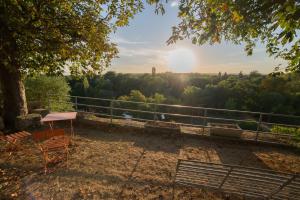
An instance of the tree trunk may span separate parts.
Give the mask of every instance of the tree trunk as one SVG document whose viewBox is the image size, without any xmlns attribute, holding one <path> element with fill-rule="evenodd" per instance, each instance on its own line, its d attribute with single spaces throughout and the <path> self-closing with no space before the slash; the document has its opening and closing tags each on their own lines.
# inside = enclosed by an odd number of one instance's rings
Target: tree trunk
<svg viewBox="0 0 300 200">
<path fill-rule="evenodd" d="M 15 129 L 15 123 L 16 117 L 20 115 L 24 115 L 28 114 L 24 83 L 22 81 L 21 74 L 19 70 L 13 67 L 12 67 L 8 69 L 8 67 L 0 66 L 0 77 L 1 87 L 3 95 L 3 118 L 5 126 L 6 129 L 13 130 Z"/>
</svg>

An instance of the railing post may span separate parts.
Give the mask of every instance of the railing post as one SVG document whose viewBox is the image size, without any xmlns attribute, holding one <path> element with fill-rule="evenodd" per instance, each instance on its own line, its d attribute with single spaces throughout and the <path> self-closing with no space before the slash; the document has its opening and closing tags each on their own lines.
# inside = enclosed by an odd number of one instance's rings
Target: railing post
<svg viewBox="0 0 300 200">
<path fill-rule="evenodd" d="M 114 107 L 113 103 L 114 105 L 114 100 L 111 100 L 110 107 L 110 123 L 112 126 L 113 120 L 113 105 Z"/>
<path fill-rule="evenodd" d="M 156 122 L 158 120 L 157 111 L 157 104 L 155 102 L 154 107 L 154 118 L 153 118 Z"/>
<path fill-rule="evenodd" d="M 206 126 L 207 121 L 206 116 L 207 118 L 207 109 L 204 109 L 204 116 L 203 125 Z"/>
<path fill-rule="evenodd" d="M 258 139 L 259 130 L 261 125 L 262 119 L 262 113 L 260 113 L 259 120 L 258 124 L 257 122 L 257 127 L 255 141 L 259 140 Z"/>
<path fill-rule="evenodd" d="M 78 100 L 76 95 L 75 100 L 75 109 L 77 112 L 78 108 L 78 104 L 77 106 Z"/>
<path fill-rule="evenodd" d="M 204 112 L 203 117 L 205 117 L 201 119 L 203 119 L 203 124 L 202 133 L 204 134 L 205 129 L 207 121 L 206 116 L 207 118 L 207 109 L 204 109 Z"/>
</svg>

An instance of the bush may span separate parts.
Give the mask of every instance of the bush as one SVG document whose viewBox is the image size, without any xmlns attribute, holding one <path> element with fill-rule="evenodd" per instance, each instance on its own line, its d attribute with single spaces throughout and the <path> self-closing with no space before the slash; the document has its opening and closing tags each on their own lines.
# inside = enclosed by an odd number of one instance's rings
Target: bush
<svg viewBox="0 0 300 200">
<path fill-rule="evenodd" d="M 38 77 L 30 77 L 25 80 L 26 93 L 28 104 L 30 109 L 41 108 L 48 108 L 52 111 L 66 111 L 73 110 L 72 105 L 70 101 L 69 92 L 70 92 L 70 88 L 66 81 L 64 77 L 36 76 Z"/>
<path fill-rule="evenodd" d="M 248 122 L 239 122 L 238 124 L 240 127 L 241 128 L 244 130 L 251 130 L 256 131 L 257 129 L 257 123 L 255 121 L 251 122 L 250 121 Z"/>
<path fill-rule="evenodd" d="M 286 127 L 282 126 L 274 125 L 271 130 L 271 132 L 275 133 L 288 134 L 293 135 L 295 139 L 299 140 L 300 142 L 300 128 Z"/>
</svg>

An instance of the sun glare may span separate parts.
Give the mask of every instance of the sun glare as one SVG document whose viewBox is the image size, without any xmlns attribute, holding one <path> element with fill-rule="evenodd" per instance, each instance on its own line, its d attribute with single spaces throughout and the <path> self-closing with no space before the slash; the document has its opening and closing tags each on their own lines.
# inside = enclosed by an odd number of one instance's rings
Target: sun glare
<svg viewBox="0 0 300 200">
<path fill-rule="evenodd" d="M 194 53 L 192 50 L 185 48 L 180 48 L 173 50 L 168 53 L 167 60 L 169 69 L 173 72 L 179 72 L 184 73 L 191 72 L 196 66 L 196 58 Z"/>
</svg>

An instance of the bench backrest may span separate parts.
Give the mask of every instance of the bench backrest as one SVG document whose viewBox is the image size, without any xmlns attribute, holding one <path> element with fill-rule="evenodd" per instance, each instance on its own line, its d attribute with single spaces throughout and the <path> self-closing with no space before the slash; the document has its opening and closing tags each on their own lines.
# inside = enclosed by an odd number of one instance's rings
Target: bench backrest
<svg viewBox="0 0 300 200">
<path fill-rule="evenodd" d="M 52 137 L 57 136 L 65 135 L 64 130 L 65 129 L 60 129 L 48 130 L 50 129 L 46 130 L 40 131 L 34 133 L 33 136 L 33 140 L 37 142 L 40 142 L 48 139 Z"/>
</svg>

